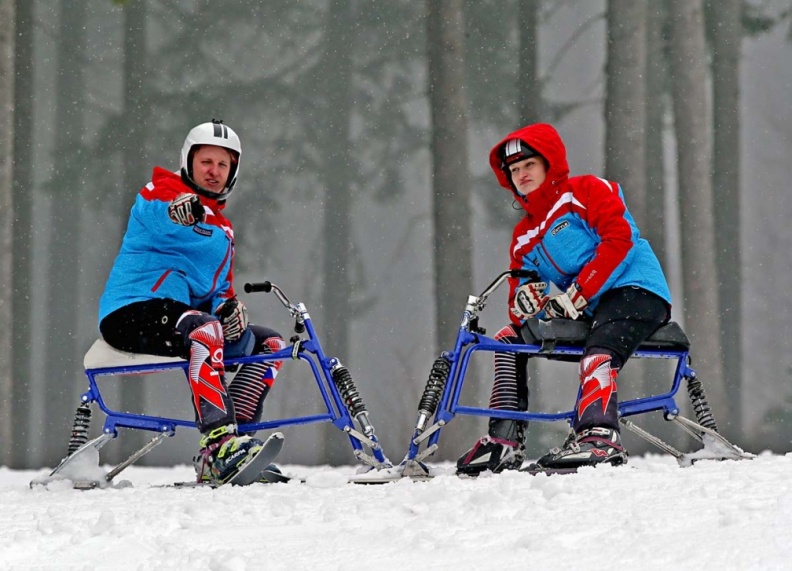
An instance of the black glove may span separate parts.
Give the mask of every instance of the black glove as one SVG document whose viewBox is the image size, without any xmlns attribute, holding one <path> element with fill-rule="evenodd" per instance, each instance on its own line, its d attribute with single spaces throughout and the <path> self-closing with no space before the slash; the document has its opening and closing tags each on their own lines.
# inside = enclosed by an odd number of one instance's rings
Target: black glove
<svg viewBox="0 0 792 571">
<path fill-rule="evenodd" d="M 180 195 L 170 202 L 168 209 L 168 213 L 169 217 L 174 223 L 186 226 L 192 226 L 204 220 L 205 214 L 204 208 L 196 194 L 189 193 L 185 193 Z"/>
<path fill-rule="evenodd" d="M 248 327 L 248 318 L 246 309 L 243 303 L 235 297 L 220 304 L 214 313 L 220 321 L 222 327 L 225 340 L 231 342 L 237 341 Z"/>
</svg>

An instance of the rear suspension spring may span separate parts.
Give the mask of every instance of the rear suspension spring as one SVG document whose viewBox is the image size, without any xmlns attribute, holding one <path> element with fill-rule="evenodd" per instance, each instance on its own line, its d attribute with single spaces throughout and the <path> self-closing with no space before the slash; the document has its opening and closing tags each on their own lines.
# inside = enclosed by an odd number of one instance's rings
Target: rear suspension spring
<svg viewBox="0 0 792 571">
<path fill-rule="evenodd" d="M 351 372 L 344 366 L 340 364 L 331 370 L 333 380 L 340 395 L 347 408 L 352 416 L 356 417 L 361 413 L 366 413 L 367 409 L 352 379 Z"/>
<path fill-rule="evenodd" d="M 418 407 L 419 414 L 425 415 L 428 417 L 435 413 L 439 400 L 444 390 L 450 371 L 451 363 L 444 357 L 439 357 L 433 364 L 431 371 Z"/>
<path fill-rule="evenodd" d="M 90 404 L 86 402 L 79 405 L 75 412 L 70 440 L 69 441 L 67 455 L 71 455 L 88 441 L 88 436 L 91 420 L 91 413 Z"/>
<path fill-rule="evenodd" d="M 698 423 L 702 426 L 718 432 L 718 430 L 714 415 L 708 402 L 701 381 L 696 377 L 688 377 L 687 389 L 696 418 Z"/>
</svg>

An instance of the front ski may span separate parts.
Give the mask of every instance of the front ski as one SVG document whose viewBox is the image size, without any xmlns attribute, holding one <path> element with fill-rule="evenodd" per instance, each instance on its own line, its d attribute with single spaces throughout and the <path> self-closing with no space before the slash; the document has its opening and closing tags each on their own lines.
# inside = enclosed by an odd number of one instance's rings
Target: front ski
<svg viewBox="0 0 792 571">
<path fill-rule="evenodd" d="M 541 467 L 533 463 L 525 467 L 520 469 L 519 472 L 527 473 L 531 475 L 538 475 L 542 474 L 549 475 L 564 475 L 577 473 L 578 468 L 574 467 L 564 468 L 551 468 Z"/>
<path fill-rule="evenodd" d="M 192 488 L 203 487 L 217 488 L 230 485 L 237 486 L 247 486 L 262 481 L 262 473 L 266 471 L 281 451 L 284 441 L 283 433 L 275 432 L 263 443 L 262 447 L 234 476 L 224 483 L 212 482 L 177 482 L 173 484 L 161 486 L 162 487 Z"/>
<path fill-rule="evenodd" d="M 296 481 L 304 483 L 304 479 L 293 476 L 286 475 L 276 468 L 269 466 L 260 473 L 261 481 L 263 483 L 288 483 L 292 481 Z"/>
<path fill-rule="evenodd" d="M 154 488 L 201 488 L 205 487 L 214 489 L 227 485 L 246 486 L 261 481 L 260 474 L 269 467 L 280 452 L 284 442 L 283 433 L 277 432 L 271 435 L 263 444 L 259 452 L 244 465 L 237 474 L 226 482 L 222 483 L 207 481 L 182 481 L 165 484 L 153 485 Z"/>
<path fill-rule="evenodd" d="M 273 462 L 280 452 L 283 446 L 284 438 L 283 434 L 279 432 L 275 432 L 265 441 L 260 451 L 251 459 L 230 479 L 221 485 L 231 485 L 244 486 L 249 485 L 260 480 L 260 474 L 265 469 Z"/>
</svg>

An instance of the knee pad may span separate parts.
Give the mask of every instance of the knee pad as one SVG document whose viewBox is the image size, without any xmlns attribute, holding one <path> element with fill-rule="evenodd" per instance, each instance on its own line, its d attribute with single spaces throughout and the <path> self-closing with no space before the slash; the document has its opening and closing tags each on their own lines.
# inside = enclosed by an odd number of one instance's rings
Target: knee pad
<svg viewBox="0 0 792 571">
<path fill-rule="evenodd" d="M 610 348 L 594 346 L 586 348 L 580 361 L 581 365 L 586 358 L 593 355 L 607 355 L 611 360 L 611 367 L 618 370 L 622 368 L 624 362 L 620 354 Z"/>
<path fill-rule="evenodd" d="M 178 320 L 175 327 L 178 332 L 182 335 L 185 342 L 185 345 L 189 347 L 190 341 L 190 334 L 197 328 L 207 323 L 214 321 L 219 323 L 217 318 L 209 314 L 195 310 L 188 310 L 181 315 Z"/>
<path fill-rule="evenodd" d="M 521 341 L 520 335 L 514 325 L 507 325 L 502 328 L 495 334 L 494 339 L 500 341 L 511 344 L 520 343 Z"/>
<path fill-rule="evenodd" d="M 193 397 L 193 402 L 197 417 L 197 425 L 202 432 L 210 428 L 234 422 L 234 414 L 233 403 L 228 395 L 224 375 L 224 343 L 222 327 L 219 321 L 212 316 L 196 311 L 188 311 L 181 316 L 175 328 L 185 337 L 185 346 L 189 348 L 189 363 L 188 376 Z"/>
<path fill-rule="evenodd" d="M 618 375 L 619 369 L 613 366 L 614 356 L 609 352 L 591 352 L 587 351 L 580 361 L 579 376 L 581 385 L 580 396 L 576 406 L 575 431 L 590 426 L 618 427 L 617 399 L 617 388 L 616 379 Z"/>
</svg>

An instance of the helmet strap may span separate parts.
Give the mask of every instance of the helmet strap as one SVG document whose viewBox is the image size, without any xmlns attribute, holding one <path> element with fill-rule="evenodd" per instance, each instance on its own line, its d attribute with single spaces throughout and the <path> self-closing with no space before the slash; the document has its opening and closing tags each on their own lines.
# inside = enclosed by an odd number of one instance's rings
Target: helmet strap
<svg viewBox="0 0 792 571">
<path fill-rule="evenodd" d="M 188 174 L 185 169 L 181 169 L 181 176 L 182 182 L 197 194 L 212 200 L 225 200 L 227 193 L 228 192 L 221 194 L 208 191 L 196 183 Z"/>
</svg>

